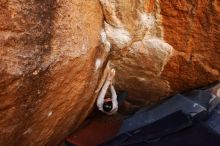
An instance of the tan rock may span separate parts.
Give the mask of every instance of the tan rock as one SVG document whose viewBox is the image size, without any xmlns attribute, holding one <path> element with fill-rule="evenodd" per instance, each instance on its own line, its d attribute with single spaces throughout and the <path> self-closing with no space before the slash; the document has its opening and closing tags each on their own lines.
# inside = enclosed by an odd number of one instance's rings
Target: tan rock
<svg viewBox="0 0 220 146">
<path fill-rule="evenodd" d="M 161 40 L 157 38 L 149 38 L 149 39 L 133 43 L 131 47 L 123 49 L 119 51 L 112 52 L 112 60 L 111 64 L 116 70 L 117 74 L 115 83 L 117 87 L 122 90 L 127 90 L 132 98 L 133 102 L 137 101 L 139 105 L 144 105 L 150 103 L 148 102 L 153 102 L 158 101 L 160 97 L 167 96 L 169 93 L 170 88 L 169 87 L 169 83 L 165 80 L 161 79 L 161 73 L 170 56 L 172 53 L 172 47 L 168 44 Z"/>
<path fill-rule="evenodd" d="M 105 24 L 104 29 L 107 35 L 107 39 L 111 44 L 111 63 L 112 67 L 116 68 L 116 79 L 115 83 L 118 89 L 127 90 L 130 94 L 130 102 L 139 105 L 146 105 L 150 103 L 154 103 L 163 98 L 173 94 L 178 91 L 183 91 L 206 85 L 220 78 L 220 67 L 219 38 L 220 30 L 218 26 L 219 16 L 219 1 L 214 1 L 210 2 L 206 0 L 194 2 L 175 0 L 170 1 L 154 0 L 121 1 L 111 0 L 101 0 L 105 18 Z M 114 33 L 119 29 L 126 31 L 125 33 Z M 129 37 L 129 41 L 125 42 L 123 38 Z"/>
</svg>

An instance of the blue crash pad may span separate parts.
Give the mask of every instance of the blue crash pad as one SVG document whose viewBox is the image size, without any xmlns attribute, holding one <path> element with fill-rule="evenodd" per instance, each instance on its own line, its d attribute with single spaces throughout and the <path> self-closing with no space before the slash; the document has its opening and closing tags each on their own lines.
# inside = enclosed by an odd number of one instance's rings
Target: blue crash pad
<svg viewBox="0 0 220 146">
<path fill-rule="evenodd" d="M 212 112 L 210 115 L 209 119 L 206 121 L 206 125 L 207 125 L 217 133 L 220 134 L 220 103 Z"/>
<path fill-rule="evenodd" d="M 199 104 L 180 94 L 177 94 L 163 103 L 159 105 L 152 109 L 144 108 L 135 113 L 133 116 L 123 121 L 123 124 L 118 134 L 127 133 L 125 132 L 131 131 L 149 124 L 154 122 L 168 115 L 180 110 L 184 112 L 186 114 L 191 114 L 191 116 L 195 116 L 199 114 L 200 113 L 207 113 L 207 109 Z"/>
</svg>

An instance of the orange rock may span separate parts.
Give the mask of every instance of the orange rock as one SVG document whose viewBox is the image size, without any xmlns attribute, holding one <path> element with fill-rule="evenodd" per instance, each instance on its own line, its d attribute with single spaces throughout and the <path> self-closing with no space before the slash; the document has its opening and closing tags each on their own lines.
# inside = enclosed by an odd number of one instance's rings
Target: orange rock
<svg viewBox="0 0 220 146">
<path fill-rule="evenodd" d="M 163 78 L 169 82 L 170 86 L 173 91 L 180 91 L 192 89 L 197 87 L 206 85 L 220 78 L 220 73 L 219 75 L 220 67 L 220 43 L 219 39 L 220 30 L 218 26 L 220 19 L 220 1 L 213 1 L 211 2 L 207 0 L 197 1 L 165 1 L 161 0 L 160 3 L 161 9 L 162 21 L 164 33 L 164 39 L 170 44 L 174 47 L 177 53 L 171 59 L 166 66 L 162 74 Z"/>
<path fill-rule="evenodd" d="M 148 13 L 150 13 L 154 11 L 155 4 L 155 0 L 148 0 L 150 1 L 146 1 L 144 5 L 145 11 Z"/>
<path fill-rule="evenodd" d="M 128 101 L 134 105 L 141 106 L 156 103 L 160 100 L 178 91 L 182 91 L 206 85 L 220 78 L 220 45 L 219 41 L 220 1 L 210 1 L 206 0 L 196 1 L 174 0 L 167 1 L 163 0 L 126 1 L 94 0 L 77 1 L 79 0 L 36 1 L 22 0 L 24 1 L 0 0 L 0 7 L 0 55 L 0 145 L 56 145 L 71 131 L 76 129 L 82 122 L 94 106 L 97 95 L 106 75 L 105 65 L 109 60 L 116 71 L 115 85 L 117 89 L 127 90 L 130 95 Z"/>
<path fill-rule="evenodd" d="M 220 32 L 218 25 L 220 18 L 219 8 L 220 2 L 204 0 L 196 2 L 192 1 L 182 1 L 178 0 L 166 1 L 161 0 L 149 1 L 136 1 L 116 2 L 105 0 L 101 0 L 103 6 L 103 1 L 107 2 L 103 8 L 108 13 L 104 13 L 105 18 L 105 22 L 109 24 L 104 26 L 106 31 L 107 37 L 112 46 L 111 57 L 112 67 L 116 68 L 116 79 L 115 83 L 117 88 L 123 90 L 127 90 L 132 97 L 128 100 L 138 105 L 145 105 L 158 102 L 162 98 L 169 96 L 179 91 L 183 91 L 206 85 L 219 79 L 220 77 L 220 68 L 219 64 L 220 60 L 219 36 Z M 115 24 L 113 20 L 118 20 Z M 113 14 L 110 16 L 105 14 Z"/>
<path fill-rule="evenodd" d="M 103 17 L 100 5 L 98 0 L 91 1 L 89 0 L 83 1 L 73 0 L 75 1 L 63 0 L 57 3 L 51 0 L 47 1 L 31 1 L 27 0 L 21 1 L 9 1 L 0 1 L 0 43 L 1 47 L 0 52 L 0 127 L 0 141 L 1 145 L 9 146 L 18 145 L 24 146 L 33 145 L 57 145 L 68 133 L 71 128 L 76 128 L 84 119 L 88 114 L 94 104 L 96 96 L 94 92 L 101 75 L 103 69 L 102 65 L 105 60 L 105 51 L 99 48 L 100 42 L 99 36 L 101 30 Z"/>
</svg>

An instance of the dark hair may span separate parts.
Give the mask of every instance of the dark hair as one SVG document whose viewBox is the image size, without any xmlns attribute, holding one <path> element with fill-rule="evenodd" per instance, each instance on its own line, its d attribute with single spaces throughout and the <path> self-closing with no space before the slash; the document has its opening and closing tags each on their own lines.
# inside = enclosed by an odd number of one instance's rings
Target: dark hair
<svg viewBox="0 0 220 146">
<path fill-rule="evenodd" d="M 108 102 L 104 102 L 103 106 L 103 110 L 106 112 L 108 112 L 112 110 L 113 106 L 112 101 L 106 101 Z"/>
</svg>

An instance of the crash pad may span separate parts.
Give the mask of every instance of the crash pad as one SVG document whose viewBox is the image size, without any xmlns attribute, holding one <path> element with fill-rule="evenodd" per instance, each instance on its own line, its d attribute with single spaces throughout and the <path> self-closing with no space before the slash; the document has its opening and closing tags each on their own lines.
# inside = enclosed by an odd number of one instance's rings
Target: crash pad
<svg viewBox="0 0 220 146">
<path fill-rule="evenodd" d="M 82 127 L 80 128 L 75 132 L 66 138 L 67 143 L 71 146 L 73 145 L 82 146 L 95 146 L 102 143 L 107 141 L 114 137 L 118 132 L 118 131 L 122 124 L 122 117 L 118 115 L 109 116 L 103 115 L 101 116 L 99 116 L 92 119 L 89 119 L 90 121 Z"/>
</svg>

